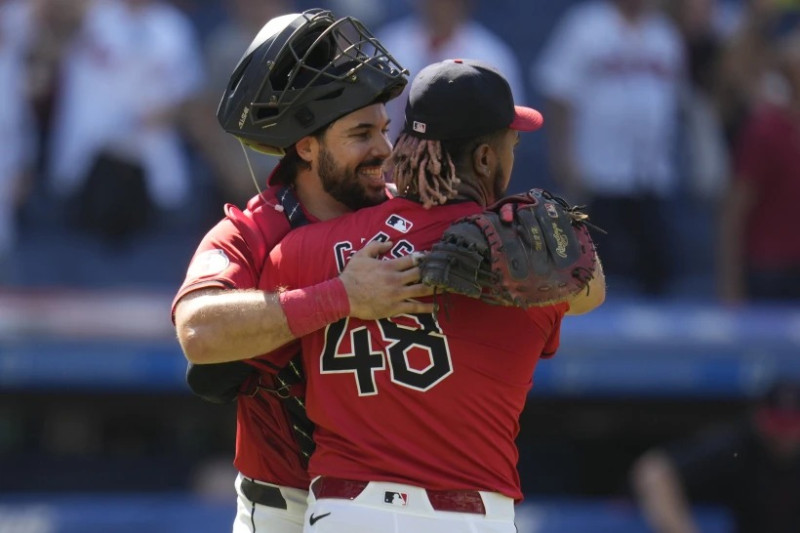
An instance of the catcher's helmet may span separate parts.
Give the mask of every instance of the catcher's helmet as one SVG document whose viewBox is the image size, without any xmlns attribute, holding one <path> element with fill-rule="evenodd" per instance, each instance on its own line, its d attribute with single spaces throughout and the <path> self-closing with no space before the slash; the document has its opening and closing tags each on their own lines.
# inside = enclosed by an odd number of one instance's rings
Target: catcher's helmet
<svg viewBox="0 0 800 533">
<path fill-rule="evenodd" d="M 359 21 L 351 17 L 336 19 L 329 10 L 313 9 L 299 14 L 295 13 L 274 18 L 265 24 L 244 54 L 232 74 L 217 111 L 217 117 L 224 130 L 236 136 L 252 148 L 280 153 L 303 137 L 353 111 L 376 102 L 385 102 L 399 95 L 407 83 L 407 72 Z"/>
</svg>

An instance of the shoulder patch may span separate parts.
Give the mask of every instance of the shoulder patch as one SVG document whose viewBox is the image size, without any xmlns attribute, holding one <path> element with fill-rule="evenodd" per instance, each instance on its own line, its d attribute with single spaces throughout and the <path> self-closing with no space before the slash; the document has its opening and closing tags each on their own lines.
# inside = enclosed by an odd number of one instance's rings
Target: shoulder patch
<svg viewBox="0 0 800 533">
<path fill-rule="evenodd" d="M 217 274 L 225 270 L 231 262 L 226 253 L 220 249 L 213 249 L 202 252 L 193 259 L 188 268 L 187 277 L 196 278 Z"/>
</svg>

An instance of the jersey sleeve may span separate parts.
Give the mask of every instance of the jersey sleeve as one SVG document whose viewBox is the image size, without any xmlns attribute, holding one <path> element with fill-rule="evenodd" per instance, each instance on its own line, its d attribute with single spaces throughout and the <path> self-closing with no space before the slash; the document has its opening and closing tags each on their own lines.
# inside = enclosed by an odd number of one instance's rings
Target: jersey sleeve
<svg viewBox="0 0 800 533">
<path fill-rule="evenodd" d="M 185 295 L 196 290 L 212 287 L 232 289 L 257 288 L 259 275 L 259 254 L 263 258 L 267 244 L 252 223 L 246 220 L 247 215 L 229 204 L 226 208 L 226 217 L 214 226 L 203 238 L 189 264 L 184 282 L 177 293 L 172 304 L 173 320 L 176 303 Z"/>
<path fill-rule="evenodd" d="M 561 303 L 546 308 L 551 315 L 552 319 L 552 325 L 549 336 L 546 341 L 541 356 L 543 358 L 552 358 L 556 353 L 560 344 L 560 331 L 563 318 L 568 308 L 568 303 Z"/>
<path fill-rule="evenodd" d="M 264 267 L 261 287 L 265 290 L 272 291 L 276 291 L 280 289 L 287 289 L 289 290 L 299 288 L 298 272 L 300 268 L 300 262 L 296 256 L 297 255 L 296 236 L 297 232 L 290 232 L 281 242 L 274 246 L 267 258 Z"/>
</svg>

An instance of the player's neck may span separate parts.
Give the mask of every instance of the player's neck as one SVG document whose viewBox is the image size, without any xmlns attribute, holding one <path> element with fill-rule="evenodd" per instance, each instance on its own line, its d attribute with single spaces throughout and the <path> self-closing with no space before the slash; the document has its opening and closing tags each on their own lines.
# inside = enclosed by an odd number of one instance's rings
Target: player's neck
<svg viewBox="0 0 800 533">
<path fill-rule="evenodd" d="M 467 178 L 461 177 L 461 181 L 457 186 L 457 194 L 454 201 L 472 201 L 477 203 L 483 207 L 489 205 L 495 201 L 494 195 L 485 187 L 483 183 L 475 177 Z"/>
</svg>

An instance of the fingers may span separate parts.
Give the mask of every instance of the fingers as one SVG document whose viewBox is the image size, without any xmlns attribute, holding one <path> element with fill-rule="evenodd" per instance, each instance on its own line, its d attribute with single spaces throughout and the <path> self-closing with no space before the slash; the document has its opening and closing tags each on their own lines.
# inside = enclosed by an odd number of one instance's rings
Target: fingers
<svg viewBox="0 0 800 533">
<path fill-rule="evenodd" d="M 432 296 L 434 293 L 434 288 L 421 283 L 417 283 L 404 287 L 403 291 L 403 295 L 404 299 L 421 298 L 421 297 Z"/>
<path fill-rule="evenodd" d="M 392 249 L 393 243 L 390 241 L 371 241 L 365 245 L 362 249 L 358 251 L 355 255 L 366 255 L 370 257 L 377 258 L 378 256 L 387 252 Z"/>
<path fill-rule="evenodd" d="M 398 258 L 390 259 L 384 259 L 384 263 L 386 267 L 396 271 L 404 271 L 418 265 L 421 259 L 426 254 L 416 251 Z M 382 255 L 388 253 L 395 244 L 391 241 L 371 241 L 353 256 L 367 256 L 371 258 L 377 258 Z"/>
<path fill-rule="evenodd" d="M 399 258 L 391 259 L 384 262 L 390 268 L 397 271 L 405 271 L 413 268 L 417 266 L 424 255 L 422 252 L 412 252 L 412 253 Z"/>
<path fill-rule="evenodd" d="M 398 309 L 395 314 L 420 314 L 433 313 L 435 309 L 435 304 L 432 302 L 421 302 L 412 300 L 410 301 L 404 301 L 398 305 Z"/>
<path fill-rule="evenodd" d="M 396 274 L 400 283 L 404 285 L 409 285 L 413 283 L 417 283 L 421 278 L 421 272 L 419 267 L 412 267 Z"/>
</svg>

